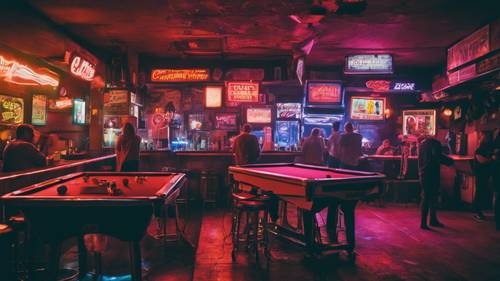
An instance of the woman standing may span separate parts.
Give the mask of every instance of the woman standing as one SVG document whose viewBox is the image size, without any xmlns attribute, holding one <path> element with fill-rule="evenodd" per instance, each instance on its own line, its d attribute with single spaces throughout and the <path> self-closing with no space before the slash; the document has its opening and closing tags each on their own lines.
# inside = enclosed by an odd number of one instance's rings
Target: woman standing
<svg viewBox="0 0 500 281">
<path fill-rule="evenodd" d="M 122 130 L 122 134 L 118 138 L 115 149 L 117 161 L 117 171 L 128 172 L 139 171 L 139 158 L 141 138 L 136 135 L 134 127 L 131 123 L 127 122 L 124 126 Z"/>
</svg>

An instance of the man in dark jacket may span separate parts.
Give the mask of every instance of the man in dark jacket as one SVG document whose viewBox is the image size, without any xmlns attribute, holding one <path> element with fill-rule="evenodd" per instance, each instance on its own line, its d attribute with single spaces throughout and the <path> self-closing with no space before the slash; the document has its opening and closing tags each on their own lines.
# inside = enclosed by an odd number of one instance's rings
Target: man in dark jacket
<svg viewBox="0 0 500 281">
<path fill-rule="evenodd" d="M 243 125 L 241 133 L 235 138 L 233 146 L 233 151 L 235 159 L 235 164 L 240 165 L 251 164 L 256 162 L 260 156 L 260 148 L 259 143 L 257 137 L 249 133 L 253 130 L 249 124 Z"/>
<path fill-rule="evenodd" d="M 24 124 L 17 126 L 16 133 L 16 139 L 8 144 L 3 151 L 3 157 L 4 161 L 3 172 L 13 172 L 33 168 L 46 166 L 46 160 L 45 155 L 38 150 L 33 144 L 34 136 L 34 130 L 31 125 Z"/>
<path fill-rule="evenodd" d="M 436 227 L 441 227 L 445 226 L 438 220 L 436 213 L 440 184 L 440 164 L 444 164 L 450 166 L 453 164 L 453 160 L 442 153 L 441 143 L 437 140 L 428 136 L 420 136 L 419 141 L 418 166 L 420 181 L 422 189 L 421 220 L 421 229 L 428 229 L 427 218 L 430 210 L 430 225 Z"/>
</svg>

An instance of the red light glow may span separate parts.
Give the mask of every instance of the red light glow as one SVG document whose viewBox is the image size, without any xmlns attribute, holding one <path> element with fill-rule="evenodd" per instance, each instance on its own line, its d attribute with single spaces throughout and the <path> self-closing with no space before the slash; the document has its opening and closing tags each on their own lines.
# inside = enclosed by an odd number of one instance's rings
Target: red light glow
<svg viewBox="0 0 500 281">
<path fill-rule="evenodd" d="M 0 56 L 0 77 L 4 77 L 4 80 L 11 83 L 22 85 L 38 85 L 47 86 L 45 85 L 56 87 L 59 85 L 59 81 L 56 79 L 48 75 L 38 73 L 29 67 L 18 62 L 5 59 L 3 56 Z"/>
</svg>

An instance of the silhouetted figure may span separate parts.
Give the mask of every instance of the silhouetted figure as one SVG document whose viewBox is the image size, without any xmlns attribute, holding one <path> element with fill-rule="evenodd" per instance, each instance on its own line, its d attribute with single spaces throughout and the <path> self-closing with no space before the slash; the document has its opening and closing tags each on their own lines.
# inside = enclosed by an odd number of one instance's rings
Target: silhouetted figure
<svg viewBox="0 0 500 281">
<path fill-rule="evenodd" d="M 116 145 L 117 170 L 123 172 L 134 172 L 139 171 L 139 159 L 141 138 L 136 135 L 134 126 L 131 123 L 127 122 L 124 126 L 121 134 L 118 138 Z"/>
<path fill-rule="evenodd" d="M 234 139 L 233 149 L 233 153 L 235 158 L 235 164 L 240 165 L 251 164 L 256 163 L 260 156 L 260 148 L 258 140 L 256 136 L 251 134 L 252 128 L 250 124 L 243 125 L 241 133 Z"/>
<path fill-rule="evenodd" d="M 16 129 L 16 139 L 8 144 L 3 151 L 3 158 L 4 162 L 3 169 L 4 172 L 11 172 L 40 167 L 45 167 L 47 163 L 45 155 L 38 150 L 33 143 L 35 136 L 33 126 L 26 124 L 21 124 Z"/>
<path fill-rule="evenodd" d="M 492 170 L 494 163 L 494 148 L 493 144 L 491 140 L 491 135 L 486 132 L 481 132 L 479 135 L 479 141 L 480 145 L 475 152 L 475 168 L 476 190 L 473 203 L 474 209 L 477 214 L 473 217 L 478 221 L 484 221 L 485 217 L 482 211 L 483 207 L 484 198 L 489 185 L 490 178 L 491 178 L 494 171 Z"/>
</svg>

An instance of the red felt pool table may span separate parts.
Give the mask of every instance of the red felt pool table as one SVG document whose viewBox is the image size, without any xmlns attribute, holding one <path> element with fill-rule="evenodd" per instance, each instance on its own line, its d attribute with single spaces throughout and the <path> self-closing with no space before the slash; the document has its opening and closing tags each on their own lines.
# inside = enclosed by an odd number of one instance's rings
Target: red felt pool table
<svg viewBox="0 0 500 281">
<path fill-rule="evenodd" d="M 30 232 L 33 237 L 51 246 L 51 263 L 49 267 L 49 274 L 56 274 L 57 270 L 58 250 L 62 241 L 70 237 L 80 237 L 84 234 L 95 233 L 107 234 L 129 242 L 131 247 L 131 258 L 133 262 L 132 273 L 134 280 L 141 280 L 141 263 L 139 242 L 144 235 L 153 213 L 160 214 L 159 210 L 166 204 L 176 199 L 186 179 L 184 174 L 178 173 L 146 173 L 86 172 L 71 174 L 53 179 L 4 195 L 1 200 L 7 213 L 13 210 L 21 210 L 29 222 Z M 108 194 L 106 181 L 115 183 L 117 190 L 113 195 Z M 64 185 L 67 190 L 65 194 L 59 194 L 57 189 Z M 136 180 L 138 177 L 145 177 L 145 181 Z M 84 273 L 85 269 L 80 268 L 80 274 Z"/>
<path fill-rule="evenodd" d="M 278 223 L 273 231 L 283 237 L 307 247 L 310 252 L 314 253 L 325 250 L 338 249 L 344 249 L 352 254 L 355 244 L 354 210 L 358 200 L 380 193 L 385 175 L 378 173 L 339 169 L 332 169 L 325 167 L 288 163 L 280 164 L 264 164 L 237 166 L 230 166 L 229 172 L 233 180 L 239 184 L 248 185 L 261 190 L 273 193 L 288 204 L 293 204 L 302 210 L 303 229 L 294 229 L 287 225 L 286 220 L 277 220 L 286 223 Z M 316 240 L 318 232 L 315 228 L 315 214 L 331 203 L 339 203 L 343 210 L 346 229 L 346 243 L 333 245 L 327 245 Z"/>
</svg>

